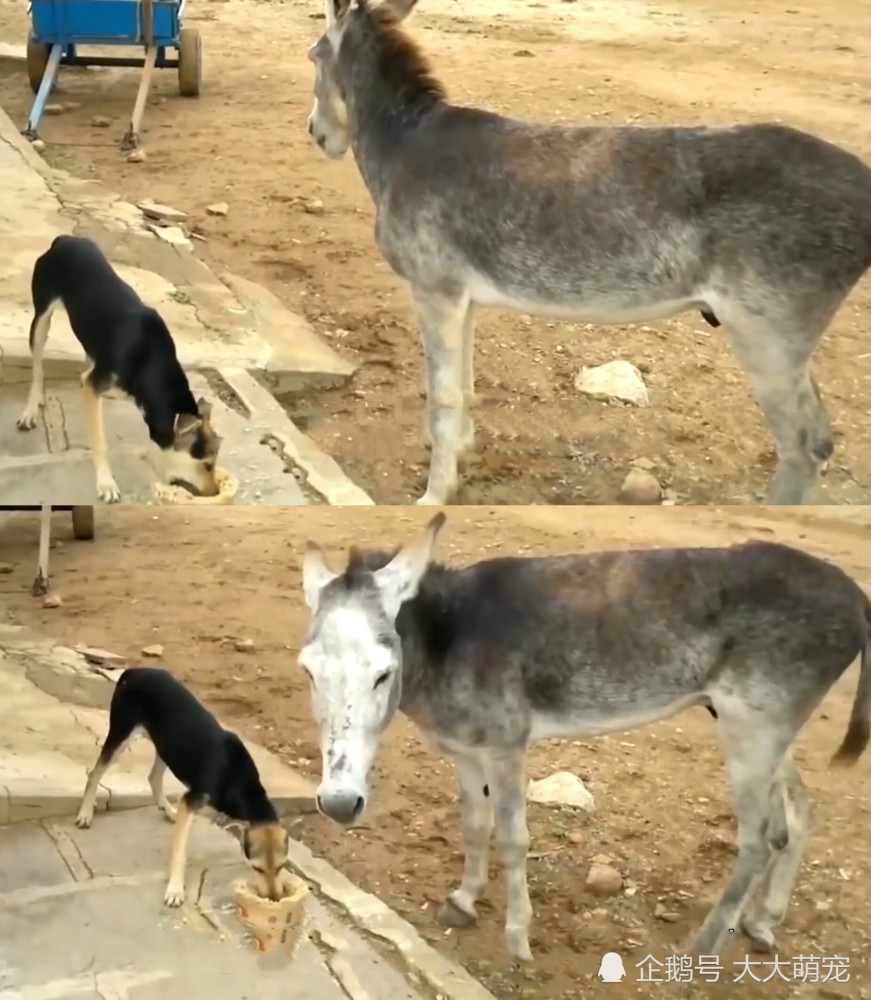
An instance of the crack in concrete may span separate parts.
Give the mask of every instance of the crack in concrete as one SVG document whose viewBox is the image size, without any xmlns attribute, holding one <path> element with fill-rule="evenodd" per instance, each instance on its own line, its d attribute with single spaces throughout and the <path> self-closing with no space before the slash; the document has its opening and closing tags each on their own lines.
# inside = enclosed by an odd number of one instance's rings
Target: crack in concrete
<svg viewBox="0 0 871 1000">
<path fill-rule="evenodd" d="M 305 497 L 310 501 L 314 500 L 318 504 L 325 505 L 329 503 L 328 499 L 322 494 L 310 483 L 308 470 L 287 453 L 286 446 L 279 437 L 272 432 L 268 431 L 261 437 L 261 442 L 272 450 L 284 464 L 285 470 L 293 474 Z"/>
</svg>

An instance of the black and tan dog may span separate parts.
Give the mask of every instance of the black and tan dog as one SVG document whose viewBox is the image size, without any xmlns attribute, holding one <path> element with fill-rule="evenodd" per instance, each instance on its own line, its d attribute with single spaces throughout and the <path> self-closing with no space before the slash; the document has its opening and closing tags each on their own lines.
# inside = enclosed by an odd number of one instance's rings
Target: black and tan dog
<svg viewBox="0 0 871 1000">
<path fill-rule="evenodd" d="M 166 670 L 133 666 L 120 675 L 111 701 L 109 731 L 94 767 L 90 770 L 76 822 L 82 829 L 92 825 L 98 784 L 112 762 L 137 730 L 146 732 L 155 747 L 155 760 L 148 778 L 156 804 L 175 825 L 168 880 L 163 902 L 173 907 L 184 903 L 187 843 L 194 814 L 207 807 L 222 817 L 221 825 L 237 836 L 245 856 L 255 873 L 260 892 L 272 899 L 281 899 L 281 883 L 288 850 L 288 836 L 271 801 L 261 783 L 258 769 L 239 736 L 226 730 L 186 687 Z M 168 802 L 162 785 L 166 767 L 187 788 L 175 808 Z"/>
<path fill-rule="evenodd" d="M 214 470 L 221 439 L 210 425 L 211 406 L 203 399 L 195 400 L 177 356 L 173 339 L 159 312 L 143 303 L 136 291 L 120 278 L 95 242 L 83 237 L 61 235 L 35 263 L 31 284 L 34 312 L 29 338 L 32 357 L 32 380 L 27 403 L 16 424 L 22 431 L 35 427 L 43 400 L 43 355 L 54 308 L 61 303 L 91 366 L 82 376 L 83 395 L 100 501 L 117 502 L 121 497 L 109 463 L 102 408 L 102 395 L 115 388 L 131 397 L 141 411 L 150 436 L 163 458 L 161 473 L 167 482 L 180 484 L 198 495 L 215 496 L 219 492 Z"/>
</svg>

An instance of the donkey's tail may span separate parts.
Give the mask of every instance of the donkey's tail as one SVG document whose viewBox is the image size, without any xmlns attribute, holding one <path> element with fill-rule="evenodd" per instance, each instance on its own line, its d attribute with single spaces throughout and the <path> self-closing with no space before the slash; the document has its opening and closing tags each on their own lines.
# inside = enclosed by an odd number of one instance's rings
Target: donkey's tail
<svg viewBox="0 0 871 1000">
<path fill-rule="evenodd" d="M 866 636 L 861 655 L 859 681 L 846 733 L 842 743 L 831 760 L 831 765 L 849 766 L 854 764 L 865 750 L 871 738 L 871 603 L 865 597 L 865 615 L 867 627 Z"/>
</svg>

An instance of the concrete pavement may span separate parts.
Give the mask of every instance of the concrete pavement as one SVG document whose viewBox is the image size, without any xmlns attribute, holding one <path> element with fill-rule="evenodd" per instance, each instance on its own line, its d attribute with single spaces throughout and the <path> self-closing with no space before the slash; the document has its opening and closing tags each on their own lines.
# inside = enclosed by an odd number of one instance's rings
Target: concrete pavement
<svg viewBox="0 0 871 1000">
<path fill-rule="evenodd" d="M 291 841 L 290 866 L 310 884 L 308 936 L 291 962 L 253 952 L 233 914 L 229 886 L 245 870 L 236 841 L 203 818 L 194 822 L 189 853 L 188 900 L 180 910 L 169 910 L 162 903 L 171 828 L 151 803 L 147 780 L 152 754 L 148 740 L 135 740 L 104 778 L 93 827 L 81 832 L 73 824 L 86 773 L 107 730 L 107 706 L 117 668 L 92 666 L 82 653 L 24 629 L 0 624 L 0 1000 L 184 1000 L 207 996 L 216 1000 L 396 1000 L 495 1000 L 486 989 L 424 942 L 413 928 L 376 898 L 363 892 L 297 841 Z M 312 786 L 262 748 L 249 744 L 271 794 L 290 814 L 314 808 Z M 168 779 L 166 788 L 171 798 L 180 787 Z"/>
<path fill-rule="evenodd" d="M 6 503 L 38 503 L 50 496 L 58 503 L 96 503 L 85 443 L 78 376 L 84 367 L 83 355 L 62 310 L 55 313 L 45 356 L 48 397 L 42 425 L 29 434 L 17 431 L 14 421 L 23 406 L 30 375 L 28 333 L 31 316 L 30 281 L 34 261 L 60 233 L 75 233 L 96 239 L 118 270 L 164 317 L 173 333 L 181 362 L 190 371 L 211 373 L 209 385 L 201 373 L 194 386 L 214 402 L 214 423 L 227 442 L 223 462 L 242 480 L 238 503 L 372 503 L 368 496 L 348 479 L 334 461 L 303 435 L 267 390 L 284 391 L 306 385 L 329 386 L 347 382 L 354 368 L 319 339 L 304 319 L 288 311 L 274 295 L 254 283 L 228 273 L 216 275 L 191 250 L 168 244 L 154 234 L 142 212 L 91 181 L 81 181 L 49 168 L 22 137 L 10 119 L 0 110 L 0 349 L 0 498 Z M 140 416 L 128 401 L 107 402 L 107 426 L 111 432 L 110 453 L 125 502 L 142 502 L 150 497 L 151 475 L 139 456 L 145 436 Z"/>
</svg>

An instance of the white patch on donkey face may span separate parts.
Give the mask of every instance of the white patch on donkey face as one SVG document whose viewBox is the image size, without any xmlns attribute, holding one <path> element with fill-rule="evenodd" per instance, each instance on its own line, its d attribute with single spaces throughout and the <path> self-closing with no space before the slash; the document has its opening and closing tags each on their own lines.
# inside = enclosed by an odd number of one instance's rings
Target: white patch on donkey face
<svg viewBox="0 0 871 1000">
<path fill-rule="evenodd" d="M 388 646 L 381 642 L 366 607 L 338 606 L 325 613 L 318 623 L 315 637 L 301 651 L 299 660 L 311 679 L 312 711 L 320 732 L 322 760 L 322 781 L 318 791 L 319 806 L 324 813 L 339 822 L 354 822 L 365 808 L 368 773 L 374 758 L 380 734 L 390 721 L 398 705 L 401 683 L 399 645 Z"/>
<path fill-rule="evenodd" d="M 446 517 L 439 512 L 419 537 L 401 549 L 384 567 L 371 572 L 352 562 L 343 580 L 328 567 L 320 547 L 309 544 L 303 563 L 303 591 L 313 617 L 308 639 L 299 655 L 299 661 L 310 677 L 313 715 L 321 733 L 322 781 L 317 793 L 320 810 L 341 824 L 354 823 L 363 813 L 366 803 L 368 775 L 380 736 L 399 707 L 402 687 L 402 647 L 395 623 L 403 603 L 414 598 L 429 563 L 436 537 Z"/>
</svg>

